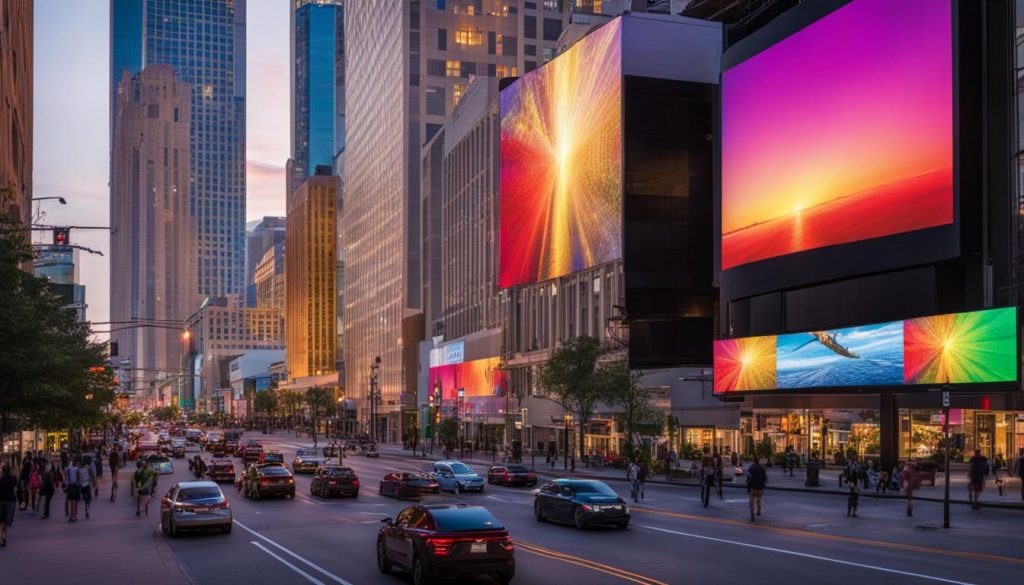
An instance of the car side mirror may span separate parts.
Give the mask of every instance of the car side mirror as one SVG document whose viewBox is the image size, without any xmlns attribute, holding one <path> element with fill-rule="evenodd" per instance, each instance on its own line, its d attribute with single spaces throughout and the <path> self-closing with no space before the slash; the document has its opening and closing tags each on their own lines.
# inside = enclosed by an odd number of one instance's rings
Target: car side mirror
<svg viewBox="0 0 1024 585">
<path fill-rule="evenodd" d="M 569 488 L 563 488 L 561 492 L 561 495 L 569 497 L 571 497 L 573 493 L 571 489 Z"/>
</svg>

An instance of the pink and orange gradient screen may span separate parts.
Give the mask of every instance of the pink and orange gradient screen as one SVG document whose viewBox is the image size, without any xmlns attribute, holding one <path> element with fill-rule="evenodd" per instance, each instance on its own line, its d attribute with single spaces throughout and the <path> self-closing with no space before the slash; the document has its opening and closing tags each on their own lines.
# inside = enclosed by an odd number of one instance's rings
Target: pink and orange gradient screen
<svg viewBox="0 0 1024 585">
<path fill-rule="evenodd" d="M 954 222 L 952 19 L 951 0 L 856 0 L 722 74 L 722 269 L 802 251 L 946 225 Z"/>
<path fill-rule="evenodd" d="M 616 19 L 584 38 L 549 63 L 525 76 L 501 92 L 500 175 L 500 221 L 499 286 L 503 288 L 546 280 L 621 258 L 622 137 L 620 19 Z"/>
</svg>

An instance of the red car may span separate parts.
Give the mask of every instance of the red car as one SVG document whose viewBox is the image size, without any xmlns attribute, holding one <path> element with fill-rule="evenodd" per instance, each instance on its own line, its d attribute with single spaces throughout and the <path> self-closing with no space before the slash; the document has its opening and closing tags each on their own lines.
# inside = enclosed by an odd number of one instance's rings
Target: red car
<svg viewBox="0 0 1024 585">
<path fill-rule="evenodd" d="M 385 475 L 380 483 L 379 490 L 380 495 L 394 497 L 398 499 L 406 498 L 419 499 L 423 493 L 440 493 L 440 485 L 427 474 L 412 472 L 393 472 Z"/>
<path fill-rule="evenodd" d="M 531 487 L 536 486 L 537 482 L 536 472 L 521 465 L 495 465 L 490 467 L 487 477 L 488 483 L 509 486 L 521 485 Z"/>
</svg>

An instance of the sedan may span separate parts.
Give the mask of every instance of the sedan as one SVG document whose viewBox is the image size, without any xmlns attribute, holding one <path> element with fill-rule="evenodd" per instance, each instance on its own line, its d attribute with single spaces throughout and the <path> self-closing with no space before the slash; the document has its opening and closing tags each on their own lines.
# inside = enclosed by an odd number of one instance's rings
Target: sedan
<svg viewBox="0 0 1024 585">
<path fill-rule="evenodd" d="M 300 455 L 293 460 L 292 469 L 294 473 L 313 473 L 326 462 L 324 458 L 318 455 Z"/>
<path fill-rule="evenodd" d="M 153 469 L 155 473 L 163 475 L 166 474 L 173 474 L 173 462 L 167 456 L 154 455 L 150 455 L 146 460 L 151 469 Z"/>
<path fill-rule="evenodd" d="M 255 464 L 250 466 L 246 474 L 245 483 L 245 495 L 253 499 L 258 499 L 269 496 L 287 496 L 293 499 L 296 492 L 294 478 L 290 472 L 284 467 L 276 464 Z"/>
<path fill-rule="evenodd" d="M 434 463 L 432 467 L 433 475 L 440 485 L 441 490 L 457 493 L 468 491 L 475 491 L 484 492 L 485 483 L 483 478 L 462 462 L 456 461 L 439 461 Z"/>
<path fill-rule="evenodd" d="M 284 465 L 284 456 L 278 451 L 264 451 L 262 463 L 276 463 Z"/>
<path fill-rule="evenodd" d="M 487 479 L 488 483 L 509 486 L 521 485 L 531 487 L 536 486 L 537 482 L 537 477 L 535 471 L 521 465 L 495 465 L 489 468 Z"/>
<path fill-rule="evenodd" d="M 359 479 L 353 470 L 348 467 L 331 465 L 320 468 L 315 472 L 310 485 L 310 494 L 326 498 L 332 495 L 349 495 L 353 497 L 358 497 L 359 489 Z"/>
<path fill-rule="evenodd" d="M 214 459 L 207 468 L 207 474 L 211 481 L 215 482 L 228 481 L 234 483 L 235 479 L 235 473 L 233 461 L 229 459 Z"/>
<path fill-rule="evenodd" d="M 399 499 L 406 498 L 417 499 L 424 493 L 439 493 L 441 487 L 432 477 L 426 474 L 411 472 L 393 472 L 385 475 L 380 483 L 379 490 L 380 495 L 394 497 Z"/>
<path fill-rule="evenodd" d="M 183 529 L 218 528 L 227 534 L 231 532 L 233 519 L 229 503 L 217 484 L 209 481 L 176 482 L 161 500 L 161 530 L 166 535 L 175 536 Z"/>
<path fill-rule="evenodd" d="M 559 479 L 543 485 L 537 492 L 534 503 L 534 515 L 538 522 L 549 520 L 571 524 L 576 528 L 581 530 L 590 526 L 609 525 L 624 529 L 628 527 L 630 520 L 629 506 L 618 494 L 604 483 L 596 480 L 581 480 Z"/>
<path fill-rule="evenodd" d="M 412 573 L 412 582 L 417 585 L 430 582 L 437 578 L 458 577 L 483 574 L 493 575 L 501 585 L 509 584 L 515 575 L 514 545 L 508 531 L 486 508 L 475 506 L 434 505 L 430 506 L 417 505 L 403 510 L 393 519 L 386 518 L 377 538 L 377 565 L 381 573 L 388 573 L 396 566 Z"/>
</svg>

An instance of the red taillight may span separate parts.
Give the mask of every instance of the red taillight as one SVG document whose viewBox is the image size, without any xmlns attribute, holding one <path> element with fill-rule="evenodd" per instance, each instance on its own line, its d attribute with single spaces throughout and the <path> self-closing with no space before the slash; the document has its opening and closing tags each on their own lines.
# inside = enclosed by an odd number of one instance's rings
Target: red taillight
<svg viewBox="0 0 1024 585">
<path fill-rule="evenodd" d="M 447 556 L 455 542 L 455 539 L 449 538 L 428 538 L 426 544 L 431 547 L 435 556 Z"/>
<path fill-rule="evenodd" d="M 353 479 L 352 481 L 352 485 L 357 486 L 359 486 L 359 480 L 357 479 Z"/>
<path fill-rule="evenodd" d="M 229 466 L 228 468 L 227 466 L 226 472 L 233 473 L 234 473 L 234 469 L 233 466 Z"/>
<path fill-rule="evenodd" d="M 591 510 L 590 506 L 583 504 L 585 505 L 581 505 L 582 510 L 586 512 L 590 512 Z"/>
<path fill-rule="evenodd" d="M 337 483 L 337 481 L 335 480 L 330 480 L 329 483 L 329 485 L 336 485 Z"/>
<path fill-rule="evenodd" d="M 512 540 L 510 536 L 505 536 L 497 539 L 497 544 L 501 547 L 506 551 L 513 551 L 514 547 Z"/>
<path fill-rule="evenodd" d="M 260 485 L 269 485 L 270 482 L 269 479 L 261 479 L 260 483 L 262 484 Z"/>
<path fill-rule="evenodd" d="M 220 509 L 229 508 L 229 502 L 227 502 L 229 501 L 225 500 L 224 501 L 215 505 L 216 508 L 222 508 Z"/>
</svg>

